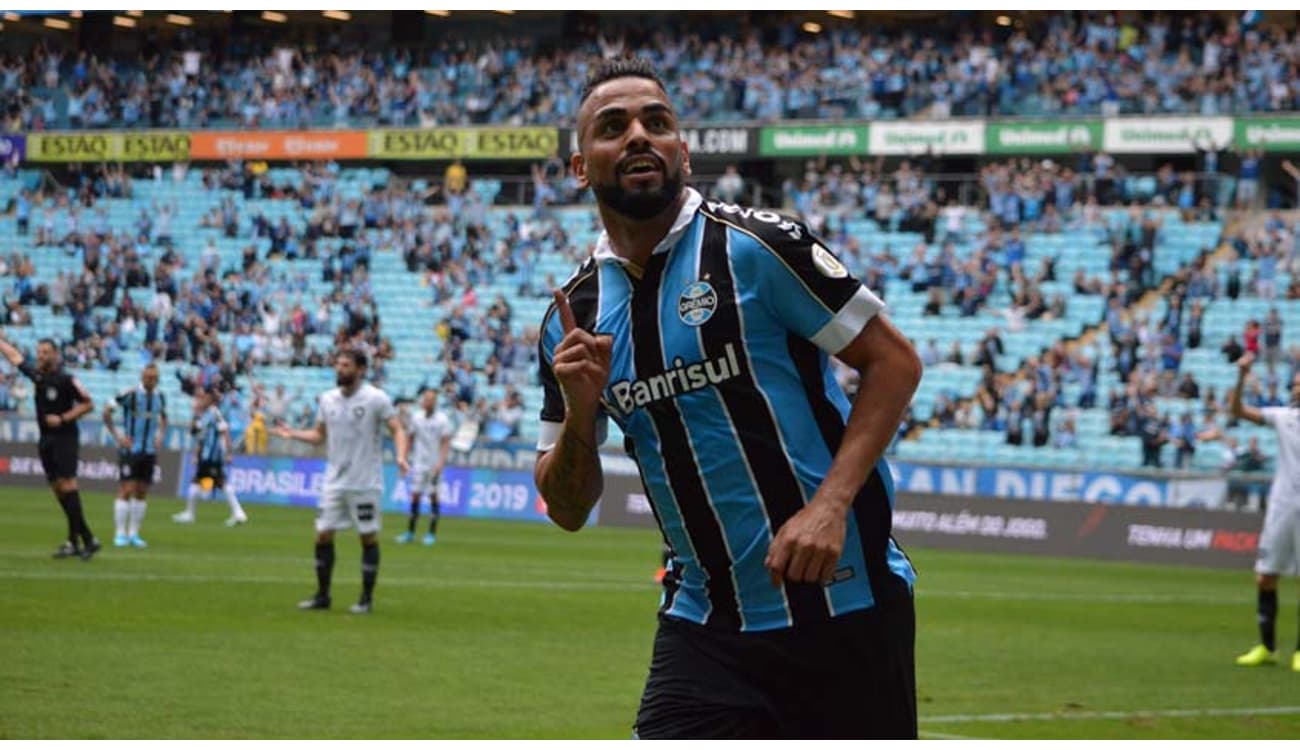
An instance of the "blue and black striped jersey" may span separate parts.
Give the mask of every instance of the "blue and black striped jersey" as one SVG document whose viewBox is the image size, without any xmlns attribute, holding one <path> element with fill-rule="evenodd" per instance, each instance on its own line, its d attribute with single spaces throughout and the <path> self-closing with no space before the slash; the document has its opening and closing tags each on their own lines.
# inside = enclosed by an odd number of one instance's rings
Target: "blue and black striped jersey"
<svg viewBox="0 0 1300 750">
<path fill-rule="evenodd" d="M 873 607 L 884 593 L 916 579 L 911 564 L 890 536 L 894 493 L 888 466 L 880 460 L 854 502 L 843 553 L 832 584 L 771 584 L 764 562 L 774 533 L 812 498 L 830 466 L 844 432 L 850 404 L 833 377 L 828 356 L 843 350 L 884 306 L 802 224 L 774 212 L 703 201 L 693 189 L 675 225 L 641 271 L 610 252 L 606 238 L 564 287 L 581 328 L 614 336 L 610 378 L 602 399 L 602 412 L 621 426 L 674 559 L 661 610 L 668 615 L 724 629 L 751 631 L 780 629 Z M 564 417 L 563 399 L 550 364 L 563 332 L 552 305 L 543 321 L 538 370 L 545 394 L 538 450 L 552 448 Z"/>
<path fill-rule="evenodd" d="M 224 436 L 228 431 L 228 427 L 217 405 L 211 405 L 196 419 L 194 431 L 197 436 L 197 452 L 199 461 L 205 463 L 223 464 L 226 460 Z"/>
<path fill-rule="evenodd" d="M 147 391 L 141 384 L 120 392 L 114 401 L 121 410 L 122 427 L 132 444 L 131 453 L 138 455 L 155 455 L 155 441 L 165 421 L 166 404 L 165 397 L 161 391 L 156 389 L 152 392 Z"/>
</svg>

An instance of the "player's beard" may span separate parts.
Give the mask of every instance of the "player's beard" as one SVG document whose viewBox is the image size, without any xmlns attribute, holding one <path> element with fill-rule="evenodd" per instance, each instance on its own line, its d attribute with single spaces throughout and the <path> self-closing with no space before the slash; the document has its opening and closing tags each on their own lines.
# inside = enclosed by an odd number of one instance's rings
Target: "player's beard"
<svg viewBox="0 0 1300 750">
<path fill-rule="evenodd" d="M 336 373 L 336 383 L 339 387 L 347 389 L 353 387 L 356 383 L 358 378 L 357 374 L 347 375 Z"/>
<path fill-rule="evenodd" d="M 683 176 L 680 163 L 673 168 L 665 165 L 663 181 L 658 189 L 648 190 L 629 191 L 622 186 L 617 175 L 612 183 L 602 184 L 593 183 L 592 188 L 600 204 L 630 219 L 641 221 L 646 221 L 657 216 L 672 205 L 678 197 L 683 187 Z"/>
</svg>

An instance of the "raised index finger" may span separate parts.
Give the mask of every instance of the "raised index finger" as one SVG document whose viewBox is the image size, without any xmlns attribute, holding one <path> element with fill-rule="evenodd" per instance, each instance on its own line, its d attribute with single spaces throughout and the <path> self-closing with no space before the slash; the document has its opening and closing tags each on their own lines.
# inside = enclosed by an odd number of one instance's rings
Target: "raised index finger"
<svg viewBox="0 0 1300 750">
<path fill-rule="evenodd" d="M 559 314 L 562 327 L 562 333 L 566 334 L 576 328 L 576 319 L 568 301 L 567 297 L 562 290 L 556 289 L 553 294 L 557 310 Z"/>
</svg>

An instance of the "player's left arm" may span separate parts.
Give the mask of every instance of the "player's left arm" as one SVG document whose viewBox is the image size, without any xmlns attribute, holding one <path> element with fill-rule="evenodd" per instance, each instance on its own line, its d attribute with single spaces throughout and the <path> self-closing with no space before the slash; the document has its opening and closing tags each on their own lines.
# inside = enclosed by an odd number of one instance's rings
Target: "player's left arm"
<svg viewBox="0 0 1300 750">
<path fill-rule="evenodd" d="M 164 440 L 168 427 L 168 421 L 166 411 L 166 403 L 165 396 L 159 394 L 160 403 L 159 404 L 159 428 L 156 432 L 154 439 L 154 453 L 161 452 Z"/>
<path fill-rule="evenodd" d="M 71 409 L 59 415 L 60 424 L 67 424 L 75 421 L 94 410 L 94 403 L 92 397 L 77 378 L 73 377 L 70 381 L 74 396 L 75 402 Z"/>
<path fill-rule="evenodd" d="M 783 526 L 772 543 L 767 563 L 775 585 L 786 579 L 796 582 L 828 582 L 843 551 L 847 514 L 858 493 L 892 439 L 921 378 L 922 365 L 913 347 L 895 326 L 882 316 L 876 315 L 836 357 L 858 370 L 860 381 L 839 448 L 825 477 L 809 504 Z"/>
<path fill-rule="evenodd" d="M 223 418 L 218 421 L 218 430 L 223 446 L 223 454 L 227 462 L 230 462 L 234 454 L 234 447 L 228 424 Z"/>
<path fill-rule="evenodd" d="M 441 438 L 440 447 L 439 459 L 434 471 L 435 476 L 441 473 L 445 467 L 450 454 L 451 444 L 451 435 L 445 432 Z"/>
<path fill-rule="evenodd" d="M 386 423 L 393 437 L 396 453 L 396 460 L 400 473 L 404 476 L 409 474 L 410 469 L 407 459 L 408 447 L 407 433 L 399 416 L 394 412 L 387 417 Z"/>
<path fill-rule="evenodd" d="M 793 223 L 765 240 L 765 251 L 747 257 L 738 273 L 751 277 L 774 320 L 792 334 L 841 359 L 859 372 L 859 385 L 840 444 L 826 474 L 810 502 L 776 530 L 765 563 L 774 584 L 829 582 L 843 550 L 850 507 L 894 435 L 921 377 L 922 365 L 912 345 L 883 315 L 884 304 L 802 225 Z"/>
</svg>

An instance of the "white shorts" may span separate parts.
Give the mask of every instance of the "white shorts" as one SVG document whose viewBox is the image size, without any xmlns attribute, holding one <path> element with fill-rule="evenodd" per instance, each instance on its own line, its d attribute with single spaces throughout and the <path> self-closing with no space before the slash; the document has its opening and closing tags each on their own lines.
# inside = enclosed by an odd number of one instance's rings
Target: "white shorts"
<svg viewBox="0 0 1300 750">
<path fill-rule="evenodd" d="M 425 495 L 427 494 L 436 495 L 440 478 L 440 472 L 435 472 L 430 468 L 415 467 L 412 471 L 410 490 L 413 495 Z"/>
<path fill-rule="evenodd" d="M 1270 502 L 1260 536 L 1255 569 L 1256 573 L 1268 575 L 1290 575 L 1297 573 L 1297 564 L 1300 553 L 1300 508 L 1293 502 Z"/>
<path fill-rule="evenodd" d="M 320 498 L 316 523 L 317 532 L 343 530 L 353 526 L 362 534 L 371 534 L 380 531 L 382 522 L 381 492 L 377 490 L 326 490 Z"/>
</svg>

